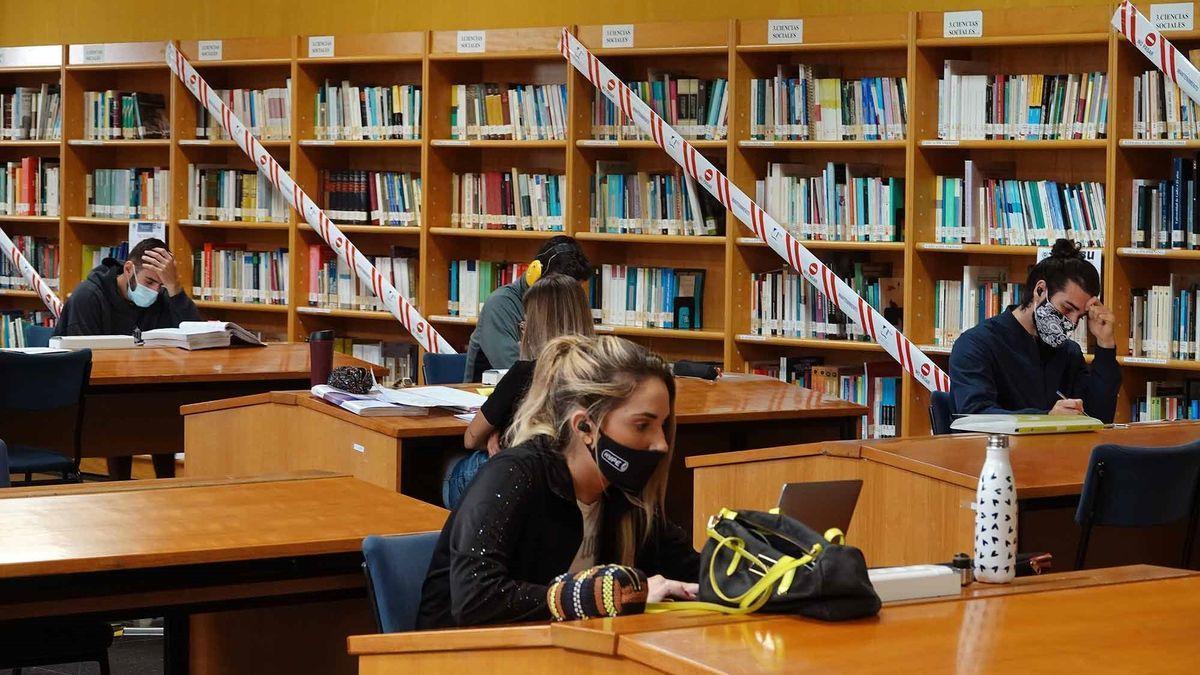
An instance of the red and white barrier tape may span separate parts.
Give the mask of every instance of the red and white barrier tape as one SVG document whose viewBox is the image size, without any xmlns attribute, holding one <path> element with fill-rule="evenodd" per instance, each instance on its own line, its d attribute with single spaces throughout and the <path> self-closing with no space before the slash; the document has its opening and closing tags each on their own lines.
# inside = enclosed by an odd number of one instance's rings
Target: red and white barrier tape
<svg viewBox="0 0 1200 675">
<path fill-rule="evenodd" d="M 1195 102 L 1200 103 L 1200 70 L 1190 62 L 1188 58 L 1158 32 L 1155 25 L 1126 0 L 1119 5 L 1112 18 L 1112 25 L 1136 47 L 1161 71 L 1189 97 Z"/>
<path fill-rule="evenodd" d="M 17 268 L 28 285 L 40 298 L 56 319 L 60 316 L 63 304 L 59 298 L 45 282 L 24 256 L 16 245 L 4 231 L 0 228 L 0 252 L 6 260 Z"/>
<path fill-rule="evenodd" d="M 734 184 L 707 159 L 685 140 L 565 28 L 559 46 L 562 55 L 599 90 L 690 175 L 700 183 L 758 237 L 829 299 L 918 381 L 931 391 L 949 391 L 950 377 L 850 287 Z"/>
<path fill-rule="evenodd" d="M 173 44 L 168 43 L 166 51 L 166 63 L 185 86 L 205 107 L 241 149 L 245 152 L 291 206 L 296 209 L 330 247 L 354 268 L 361 282 L 367 285 L 426 351 L 434 353 L 455 354 L 455 350 L 395 288 L 353 244 L 265 149 Z"/>
</svg>

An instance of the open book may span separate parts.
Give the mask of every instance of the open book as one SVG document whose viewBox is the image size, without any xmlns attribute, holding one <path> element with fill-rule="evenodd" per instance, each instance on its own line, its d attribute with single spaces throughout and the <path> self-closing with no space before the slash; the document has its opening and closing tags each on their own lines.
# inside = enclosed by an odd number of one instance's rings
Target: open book
<svg viewBox="0 0 1200 675">
<path fill-rule="evenodd" d="M 1086 416 L 1066 415 L 1027 414 L 975 414 L 960 416 L 950 424 L 953 430 L 1016 435 L 1080 432 L 1103 429 L 1104 424 L 1098 419 Z"/>
<path fill-rule="evenodd" d="M 218 321 L 186 321 L 180 323 L 179 327 L 148 330 L 140 333 L 145 347 L 177 347 L 190 350 L 224 347 L 228 347 L 233 343 L 261 346 L 266 346 L 258 337 L 235 323 Z"/>
<path fill-rule="evenodd" d="M 358 395 L 343 391 L 327 385 L 318 385 L 311 388 L 312 395 L 342 408 L 357 415 L 371 417 L 420 416 L 428 415 L 428 408 L 395 404 L 385 400 L 375 392 L 364 395 Z"/>
</svg>

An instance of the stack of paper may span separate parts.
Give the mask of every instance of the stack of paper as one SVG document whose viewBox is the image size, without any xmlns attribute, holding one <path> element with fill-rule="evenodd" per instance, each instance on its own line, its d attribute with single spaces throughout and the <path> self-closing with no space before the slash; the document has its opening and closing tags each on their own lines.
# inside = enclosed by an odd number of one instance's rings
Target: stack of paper
<svg viewBox="0 0 1200 675">
<path fill-rule="evenodd" d="M 427 386 L 398 389 L 382 389 L 379 394 L 387 400 L 396 404 L 426 408 L 438 407 L 447 409 L 457 413 L 466 413 L 477 409 L 486 401 L 486 397 L 472 392 L 444 386 Z"/>
<path fill-rule="evenodd" d="M 395 404 L 386 400 L 375 391 L 365 395 L 354 394 L 337 389 L 328 385 L 318 385 L 311 388 L 312 395 L 342 408 L 357 415 L 368 417 L 421 416 L 429 414 L 427 408 Z"/>
</svg>

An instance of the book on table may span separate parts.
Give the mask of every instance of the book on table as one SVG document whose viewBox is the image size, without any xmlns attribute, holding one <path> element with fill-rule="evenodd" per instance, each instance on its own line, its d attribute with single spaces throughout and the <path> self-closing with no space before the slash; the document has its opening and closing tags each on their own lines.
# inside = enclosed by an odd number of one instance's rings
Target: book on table
<svg viewBox="0 0 1200 675">
<path fill-rule="evenodd" d="M 176 347 L 191 350 L 226 347 L 236 343 L 257 346 L 266 346 L 257 336 L 235 323 L 218 321 L 186 321 L 180 323 L 179 327 L 148 330 L 141 333 L 141 338 L 145 347 Z"/>
<path fill-rule="evenodd" d="M 1094 431 L 1104 428 L 1104 423 L 1095 418 L 1077 415 L 1015 414 L 974 414 L 958 416 L 951 424 L 951 428 L 958 431 L 968 431 L 1012 435 L 1022 435 Z"/>
<path fill-rule="evenodd" d="M 318 385 L 311 388 L 311 392 L 313 396 L 360 416 L 373 417 L 422 416 L 428 415 L 428 408 L 398 404 L 387 401 L 375 391 L 365 395 L 354 394 L 340 390 L 328 385 Z"/>
</svg>

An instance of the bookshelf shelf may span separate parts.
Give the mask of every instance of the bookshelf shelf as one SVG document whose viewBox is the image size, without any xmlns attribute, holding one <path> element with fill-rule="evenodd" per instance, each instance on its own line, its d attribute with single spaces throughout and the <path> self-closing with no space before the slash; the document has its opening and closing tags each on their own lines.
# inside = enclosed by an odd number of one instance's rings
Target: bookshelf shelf
<svg viewBox="0 0 1200 675">
<path fill-rule="evenodd" d="M 34 66 L 12 67 L 0 67 L 0 75 L 14 74 L 19 75 L 28 74 L 32 75 L 41 74 L 53 74 L 61 72 L 61 66 Z"/>
<path fill-rule="evenodd" d="M 735 336 L 735 341 L 742 344 L 756 344 L 789 347 L 851 351 L 884 352 L 883 348 L 875 343 L 833 339 L 827 340 L 804 338 L 764 336 L 749 334 L 739 334 Z"/>
<path fill-rule="evenodd" d="M 582 241 L 618 242 L 632 244 L 662 244 L 685 245 L 707 245 L 724 246 L 726 241 L 724 236 L 694 236 L 650 234 L 627 234 L 582 231 L 574 233 L 575 238 Z"/>
<path fill-rule="evenodd" d="M 351 310 L 301 306 L 296 309 L 297 313 L 315 316 L 376 320 L 397 320 L 390 312 L 382 311 L 358 310 Z"/>
<path fill-rule="evenodd" d="M 66 144 L 75 147 L 111 147 L 152 148 L 166 148 L 170 146 L 170 139 L 106 139 L 102 140 L 98 139 L 69 139 Z"/>
<path fill-rule="evenodd" d="M 203 61 L 191 58 L 194 67 L 201 72 L 218 68 L 245 68 L 265 66 L 285 66 L 291 64 L 291 58 L 269 58 L 247 59 L 231 59 L 212 61 Z"/>
<path fill-rule="evenodd" d="M 728 53 L 728 47 L 717 45 L 704 45 L 677 47 L 594 48 L 588 44 L 590 50 L 598 57 L 603 59 L 626 56 L 632 57 L 649 56 L 690 56 L 723 55 Z"/>
<path fill-rule="evenodd" d="M 13 298 L 39 298 L 38 294 L 31 290 L 13 289 L 8 289 L 0 288 L 0 296 L 5 296 Z"/>
<path fill-rule="evenodd" d="M 72 224 L 89 225 L 99 225 L 121 227 L 126 227 L 132 222 L 163 222 L 162 219 L 127 219 L 111 218 L 76 216 L 71 216 L 66 219 L 68 223 Z"/>
<path fill-rule="evenodd" d="M 0 149 L 10 148 L 13 149 L 21 149 L 58 148 L 61 142 L 57 140 L 6 140 L 0 142 Z"/>
<path fill-rule="evenodd" d="M 468 148 L 477 149 L 484 148 L 507 149 L 558 149 L 565 148 L 567 144 L 565 140 L 470 140 L 448 139 L 434 139 L 430 141 L 430 147 L 443 148 Z"/>
<path fill-rule="evenodd" d="M 1159 359 L 1140 357 L 1118 356 L 1117 359 L 1118 363 L 1125 366 L 1195 372 L 1200 370 L 1200 361 L 1193 361 L 1173 359 Z"/>
<path fill-rule="evenodd" d="M 454 62 L 463 62 L 493 60 L 535 61 L 539 60 L 550 61 L 559 61 L 563 57 L 555 50 L 512 50 L 510 51 L 503 51 L 479 53 L 434 53 L 429 56 L 429 61 Z"/>
<path fill-rule="evenodd" d="M 192 147 L 199 148 L 236 148 L 240 147 L 232 139 L 179 139 L 179 146 L 190 148 Z M 260 140 L 260 143 L 266 148 L 285 148 L 290 146 L 290 141 L 286 140 Z"/>
<path fill-rule="evenodd" d="M 1190 139 L 1133 139 L 1125 138 L 1119 140 L 1118 144 L 1120 148 L 1131 149 L 1156 150 L 1200 149 L 1200 140 Z"/>
<path fill-rule="evenodd" d="M 333 140 L 303 139 L 298 142 L 299 146 L 311 148 L 321 148 L 325 147 L 334 148 L 422 148 L 422 140 L 399 139 L 377 140 Z"/>
<path fill-rule="evenodd" d="M 1002 36 L 987 36 L 976 38 L 920 38 L 916 40 L 916 47 L 1019 47 L 1102 44 L 1109 40 L 1109 32 L 1088 32 L 1086 33 L 1068 33 L 1034 34 Z"/>
<path fill-rule="evenodd" d="M 907 146 L 906 140 L 856 141 L 811 141 L 789 140 L 739 140 L 737 144 L 741 149 L 787 150 L 904 150 Z"/>
<path fill-rule="evenodd" d="M 303 66 L 340 65 L 371 64 L 392 64 L 421 63 L 423 57 L 417 53 L 409 55 L 376 55 L 333 57 L 304 57 L 296 59 L 296 63 Z"/>
<path fill-rule="evenodd" d="M 233 230 L 248 230 L 252 231 L 271 230 L 288 230 L 291 226 L 286 222 L 254 222 L 232 221 L 218 221 L 187 219 L 177 221 L 181 227 Z"/>
<path fill-rule="evenodd" d="M 343 233 L 381 234 L 406 236 L 411 235 L 415 236 L 420 234 L 421 228 L 413 226 L 409 227 L 366 225 L 336 224 Z M 301 231 L 314 232 L 314 228 L 306 222 L 301 222 L 298 226 Z"/>
<path fill-rule="evenodd" d="M 254 312 L 276 314 L 284 314 L 288 313 L 289 309 L 287 305 L 279 305 L 233 302 L 226 302 L 206 300 L 195 300 L 194 302 L 197 307 L 202 309 L 221 310 L 226 310 L 246 312 Z"/>
<path fill-rule="evenodd" d="M 916 251 L 939 253 L 968 253 L 1019 256 L 1036 256 L 1038 246 L 995 245 L 979 244 L 964 244 L 929 242 L 919 242 L 915 244 Z"/>
<path fill-rule="evenodd" d="M 669 338 L 708 341 L 719 341 L 724 340 L 724 332 L 719 330 L 687 330 L 600 325 L 595 325 L 595 331 L 600 334 L 612 334 L 622 336 L 656 338 Z"/>
<path fill-rule="evenodd" d="M 566 234 L 562 231 L 536 231 L 514 230 L 473 229 L 454 227 L 429 227 L 430 234 L 446 236 L 480 238 L 519 239 L 548 239 L 554 236 Z"/>
<path fill-rule="evenodd" d="M 1108 147 L 1109 141 L 1105 139 L 1049 140 L 950 140 L 928 139 L 920 141 L 919 146 L 924 149 L 985 150 L 1039 150 L 1043 151 L 1052 150 L 1056 151 L 1067 150 L 1102 150 Z"/>
<path fill-rule="evenodd" d="M 467 317 L 444 315 L 430 315 L 426 317 L 433 323 L 456 324 L 473 326 L 476 325 L 478 321 L 477 317 Z"/>
<path fill-rule="evenodd" d="M 805 247 L 814 250 L 875 251 L 902 251 L 906 248 L 904 242 L 870 242 L 848 241 L 814 240 L 799 240 Z M 736 242 L 739 246 L 764 248 L 768 245 L 755 237 L 738 237 Z"/>
<path fill-rule="evenodd" d="M 612 140 L 590 139 L 580 139 L 575 142 L 578 148 L 610 148 L 633 149 L 647 149 L 660 150 L 659 146 L 652 140 Z M 702 150 L 709 149 L 725 149 L 729 143 L 724 140 L 688 140 L 694 148 Z"/>
<path fill-rule="evenodd" d="M 0 215 L 0 223 L 8 222 L 17 223 L 44 223 L 48 224 L 53 223 L 57 224 L 61 218 L 57 216 L 15 215 Z"/>
<path fill-rule="evenodd" d="M 922 345 L 918 345 L 919 349 L 928 355 L 941 355 L 948 356 L 952 350 L 952 346 L 926 344 Z"/>
<path fill-rule="evenodd" d="M 1132 258 L 1148 258 L 1152 259 L 1157 258 L 1173 260 L 1200 261 L 1200 251 L 1194 250 L 1170 249 L 1153 249 L 1126 247 L 1121 247 L 1116 250 L 1119 257 Z"/>
</svg>

